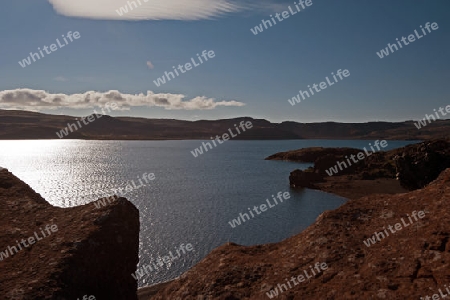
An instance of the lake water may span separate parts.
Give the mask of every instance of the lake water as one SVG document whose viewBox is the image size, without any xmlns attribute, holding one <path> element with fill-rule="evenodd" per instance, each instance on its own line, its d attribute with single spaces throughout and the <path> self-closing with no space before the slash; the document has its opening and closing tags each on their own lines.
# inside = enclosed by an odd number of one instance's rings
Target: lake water
<svg viewBox="0 0 450 300">
<path fill-rule="evenodd" d="M 140 287 L 173 279 L 197 263 L 213 249 L 229 241 L 245 245 L 278 242 L 300 232 L 312 223 L 321 212 L 340 207 L 347 199 L 314 190 L 292 191 L 289 187 L 289 173 L 296 168 L 303 169 L 311 165 L 277 161 L 265 161 L 264 158 L 277 152 L 315 146 L 364 148 L 372 141 L 292 140 L 288 141 L 229 141 L 195 158 L 190 151 L 200 146 L 202 141 L 136 141 L 32 140 L 26 141 L 0 141 L 0 166 L 6 168 L 28 184 L 53 205 L 63 207 L 82 205 L 97 199 L 102 192 L 125 187 L 130 180 L 141 178 L 144 173 L 154 173 L 156 178 L 148 186 L 133 190 L 125 196 L 136 205 L 140 212 L 141 229 L 140 236 L 140 265 L 147 264 L 159 257 L 168 255 L 183 243 L 193 245 L 194 250 L 183 255 L 158 271 L 154 271 L 139 280 Z M 264 211 L 234 229 L 227 223 L 255 206 L 259 206 L 279 192 L 290 192 L 292 198 Z M 412 141 L 390 141 L 387 150 L 413 143 Z"/>
</svg>

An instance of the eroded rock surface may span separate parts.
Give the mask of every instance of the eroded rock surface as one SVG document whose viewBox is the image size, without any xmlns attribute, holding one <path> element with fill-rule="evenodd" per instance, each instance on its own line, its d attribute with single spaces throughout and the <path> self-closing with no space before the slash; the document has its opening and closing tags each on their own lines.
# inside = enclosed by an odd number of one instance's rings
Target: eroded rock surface
<svg viewBox="0 0 450 300">
<path fill-rule="evenodd" d="M 395 160 L 396 164 L 397 176 L 402 185 L 403 186 L 411 190 L 421 188 L 433 180 L 444 170 L 450 167 L 450 140 L 435 140 L 433 141 L 429 141 L 415 145 L 405 147 L 401 152 L 396 155 Z"/>
<path fill-rule="evenodd" d="M 48 299 L 81 299 L 85 295 L 92 295 L 99 299 L 136 300 L 137 283 L 130 275 L 135 271 L 138 260 L 139 234 L 139 212 L 133 204 L 123 197 L 104 207 L 98 209 L 92 204 L 70 208 L 62 208 L 54 207 L 48 203 L 28 186 L 5 169 L 0 171 L 0 255 L 6 251 L 8 258 L 4 254 L 0 263 L 0 299 L 21 299 L 25 300 Z M 35 231 L 40 239 L 25 247 L 22 243 L 22 251 L 16 245 L 23 239 L 35 236 Z M 56 225 L 58 230 L 45 237 L 42 236 L 41 227 L 46 234 L 45 225 Z M 16 251 L 7 247 L 16 246 Z"/>
</svg>

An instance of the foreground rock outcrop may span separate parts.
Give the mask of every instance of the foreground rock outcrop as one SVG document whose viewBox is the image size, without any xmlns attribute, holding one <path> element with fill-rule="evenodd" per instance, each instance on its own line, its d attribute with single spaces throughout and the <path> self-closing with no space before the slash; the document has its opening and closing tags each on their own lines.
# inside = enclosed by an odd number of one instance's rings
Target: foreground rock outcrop
<svg viewBox="0 0 450 300">
<path fill-rule="evenodd" d="M 96 208 L 93 203 L 79 207 L 67 208 L 53 207 L 27 185 L 3 168 L 0 173 L 0 299 L 21 299 L 25 300 L 48 299 L 82 299 L 83 295 L 93 296 L 97 299 L 136 300 L 137 283 L 130 275 L 135 271 L 138 261 L 139 239 L 139 213 L 135 206 L 125 198 L 121 198 L 102 208 Z"/>
<path fill-rule="evenodd" d="M 396 195 L 373 195 L 349 201 L 341 207 L 333 211 L 324 212 L 313 224 L 300 234 L 276 244 L 246 247 L 230 243 L 216 249 L 198 264 L 176 280 L 164 286 L 152 299 L 170 300 L 187 299 L 206 300 L 269 299 L 268 293 L 272 292 L 272 298 L 288 300 L 303 299 L 412 299 L 439 294 L 439 289 L 445 293 L 445 285 L 449 285 L 450 271 L 450 211 L 447 206 L 450 198 L 450 169 L 447 169 L 433 182 L 423 189 Z M 299 282 L 306 271 L 311 276 L 310 267 L 316 263 L 325 263 L 327 268 L 309 279 Z M 395 231 L 384 238 L 379 234 L 390 227 Z M 379 240 L 367 246 L 367 239 L 373 239 L 376 231 Z M 279 296 L 273 294 L 276 288 Z M 398 229 L 399 222 L 403 228 Z"/>
<path fill-rule="evenodd" d="M 397 176 L 402 186 L 411 190 L 422 188 L 437 177 L 442 171 L 450 166 L 450 140 L 434 140 L 406 147 L 399 153 L 395 157 Z"/>
</svg>

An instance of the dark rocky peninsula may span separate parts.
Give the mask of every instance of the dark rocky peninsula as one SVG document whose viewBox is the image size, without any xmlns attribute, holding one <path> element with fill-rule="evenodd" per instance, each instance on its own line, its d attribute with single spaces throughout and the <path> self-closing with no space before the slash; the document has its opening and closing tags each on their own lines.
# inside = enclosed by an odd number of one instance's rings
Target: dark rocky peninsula
<svg viewBox="0 0 450 300">
<path fill-rule="evenodd" d="M 351 148 L 308 148 L 297 150 L 277 153 L 265 159 L 270 160 L 282 160 L 307 163 L 314 163 L 314 167 L 303 171 L 298 169 L 291 172 L 289 179 L 292 188 L 307 188 L 318 189 L 328 192 L 337 194 L 347 198 L 356 198 L 366 195 L 378 193 L 387 193 L 391 194 L 404 192 L 424 187 L 433 180 L 445 169 L 450 167 L 450 139 L 444 139 L 427 141 L 384 152 L 375 152 L 356 163 L 350 165 L 346 168 L 335 168 L 338 172 L 330 176 L 327 172 L 331 168 L 336 166 L 337 162 L 346 162 L 349 157 L 365 151 Z"/>
</svg>

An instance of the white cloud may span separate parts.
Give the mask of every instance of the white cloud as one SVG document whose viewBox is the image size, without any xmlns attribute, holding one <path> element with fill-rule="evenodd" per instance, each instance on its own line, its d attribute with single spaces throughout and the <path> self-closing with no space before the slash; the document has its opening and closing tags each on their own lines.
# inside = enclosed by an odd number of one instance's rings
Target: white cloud
<svg viewBox="0 0 450 300">
<path fill-rule="evenodd" d="M 154 65 L 149 61 L 146 62 L 146 63 L 148 67 L 148 68 L 153 69 L 154 67 Z"/>
<path fill-rule="evenodd" d="M 189 100 L 185 100 L 185 95 L 179 94 L 156 94 L 151 91 L 147 91 L 147 94 L 123 94 L 116 90 L 112 90 L 105 92 L 88 91 L 82 94 L 52 94 L 42 90 L 22 89 L 0 91 L 0 108 L 13 109 L 24 109 L 36 111 L 44 109 L 70 108 L 77 109 L 89 108 L 102 106 L 108 102 L 116 102 L 120 110 L 128 110 L 132 107 L 162 107 L 168 110 L 209 110 L 214 109 L 219 106 L 244 106 L 244 103 L 235 101 L 217 101 L 213 98 L 209 98 L 202 96 L 198 96 Z"/>
<path fill-rule="evenodd" d="M 57 13 L 67 16 L 94 19 L 121 20 L 193 20 L 210 19 L 227 13 L 236 12 L 244 9 L 232 0 L 48 0 Z M 127 7 L 127 12 L 119 9 Z M 135 2 L 136 6 L 129 3 Z"/>
</svg>

